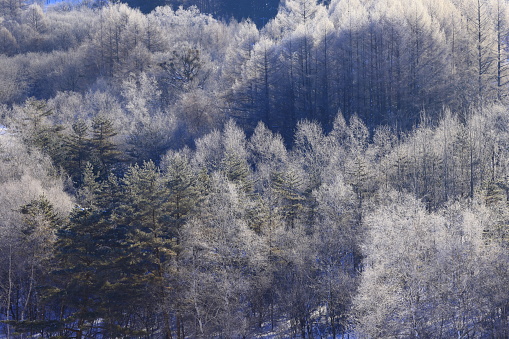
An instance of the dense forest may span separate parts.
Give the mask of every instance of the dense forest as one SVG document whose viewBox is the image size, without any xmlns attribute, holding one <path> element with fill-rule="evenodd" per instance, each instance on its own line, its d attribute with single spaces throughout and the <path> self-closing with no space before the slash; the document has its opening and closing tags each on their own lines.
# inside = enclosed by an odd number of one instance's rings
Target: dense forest
<svg viewBox="0 0 509 339">
<path fill-rule="evenodd" d="M 0 259 L 0 338 L 23 338 L 508 338 L 509 330 L 509 3 L 505 0 L 287 0 L 275 5 L 273 1 L 148 1 L 61 3 L 47 7 L 19 0 L 0 0 Z"/>
<path fill-rule="evenodd" d="M 128 4 L 130 7 L 139 9 L 144 13 L 148 13 L 155 9 L 156 7 L 166 5 L 176 8 L 182 7 L 187 8 L 194 6 L 201 12 L 211 14 L 216 18 L 227 20 L 233 18 L 238 21 L 249 18 L 259 26 L 262 26 L 277 14 L 279 4 L 279 0 L 122 0 L 121 2 Z"/>
</svg>

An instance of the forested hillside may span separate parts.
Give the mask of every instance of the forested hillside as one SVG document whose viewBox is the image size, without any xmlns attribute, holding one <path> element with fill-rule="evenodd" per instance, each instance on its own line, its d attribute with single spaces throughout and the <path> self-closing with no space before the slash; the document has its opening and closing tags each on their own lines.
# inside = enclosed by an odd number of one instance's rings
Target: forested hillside
<svg viewBox="0 0 509 339">
<path fill-rule="evenodd" d="M 509 3 L 505 0 L 333 0 L 285 0 L 265 25 L 249 20 L 238 21 L 223 13 L 236 10 L 228 1 L 199 1 L 139 10 L 124 4 L 90 3 L 57 5 L 46 8 L 16 0 L 0 0 L 0 259 L 0 337 L 11 338 L 398 338 L 509 338 L 509 89 Z M 212 4 L 224 6 L 220 9 L 204 8 Z"/>
<path fill-rule="evenodd" d="M 157 7 L 167 5 L 175 9 L 179 7 L 188 8 L 195 5 L 201 12 L 214 15 L 214 17 L 227 20 L 233 18 L 239 21 L 249 18 L 259 26 L 263 26 L 267 22 L 276 15 L 280 0 L 191 0 L 123 0 L 122 2 L 127 4 L 133 8 L 138 8 L 145 13 L 149 13 Z"/>
</svg>

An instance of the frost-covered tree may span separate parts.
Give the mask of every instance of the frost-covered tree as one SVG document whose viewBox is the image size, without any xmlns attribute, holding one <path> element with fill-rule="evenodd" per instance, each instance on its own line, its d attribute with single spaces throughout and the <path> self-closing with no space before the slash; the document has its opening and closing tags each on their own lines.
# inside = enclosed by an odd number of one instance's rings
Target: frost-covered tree
<svg viewBox="0 0 509 339">
<path fill-rule="evenodd" d="M 363 248 L 365 258 L 359 293 L 354 300 L 355 310 L 354 315 L 360 332 L 374 338 L 393 336 L 418 337 L 422 336 L 434 338 L 462 335 L 474 332 L 489 333 L 490 329 L 484 327 L 484 322 L 494 307 L 490 293 L 498 293 L 498 277 L 493 279 L 489 285 L 485 284 L 485 276 L 497 276 L 497 264 L 495 259 L 498 249 L 494 246 L 487 246 L 483 238 L 483 231 L 490 222 L 487 211 L 480 205 L 471 210 L 460 205 L 450 205 L 439 213 L 427 213 L 420 202 L 411 197 L 392 192 L 388 201 L 373 214 L 366 218 L 368 233 Z"/>
</svg>

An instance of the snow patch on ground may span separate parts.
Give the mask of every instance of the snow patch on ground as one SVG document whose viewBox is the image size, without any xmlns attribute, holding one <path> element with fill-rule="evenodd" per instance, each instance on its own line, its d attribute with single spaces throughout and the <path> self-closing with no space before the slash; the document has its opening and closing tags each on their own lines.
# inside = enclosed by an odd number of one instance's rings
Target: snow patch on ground
<svg viewBox="0 0 509 339">
<path fill-rule="evenodd" d="M 254 334 L 252 337 L 258 339 L 282 339 L 301 338 L 300 333 L 295 333 L 295 324 L 292 325 L 292 321 L 287 319 L 287 317 L 279 317 L 275 322 L 275 326 L 272 330 L 270 322 L 264 323 L 261 327 L 259 333 Z M 337 334 L 334 338 L 327 327 L 324 316 L 327 314 L 327 306 L 320 306 L 310 314 L 310 319 L 314 322 L 312 338 L 329 339 L 359 339 L 357 334 L 353 329 L 342 334 Z M 322 334 L 321 331 L 325 331 Z"/>
</svg>

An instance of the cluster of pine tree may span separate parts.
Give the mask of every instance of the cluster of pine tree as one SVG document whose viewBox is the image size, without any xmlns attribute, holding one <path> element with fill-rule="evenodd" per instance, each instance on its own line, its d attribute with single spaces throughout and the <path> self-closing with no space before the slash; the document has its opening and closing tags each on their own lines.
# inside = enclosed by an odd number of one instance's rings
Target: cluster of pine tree
<svg viewBox="0 0 509 339">
<path fill-rule="evenodd" d="M 351 336 L 373 338 L 402 337 L 447 338 L 503 338 L 509 336 L 509 259 L 507 252 L 509 233 L 509 120 L 507 94 L 509 7 L 504 0 L 379 0 L 334 0 L 322 3 L 311 0 L 285 0 L 274 18 L 260 29 L 251 21 L 221 21 L 197 10 L 213 2 L 195 1 L 198 7 L 180 8 L 160 7 L 146 15 L 121 3 L 101 6 L 61 5 L 46 9 L 16 0 L 0 0 L 0 258 L 0 335 L 9 338 L 248 338 L 269 335 L 306 338 Z"/>
</svg>

